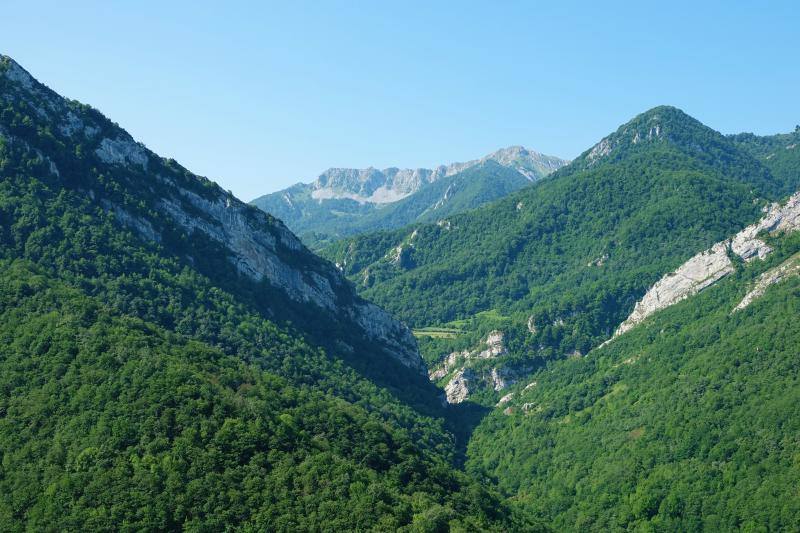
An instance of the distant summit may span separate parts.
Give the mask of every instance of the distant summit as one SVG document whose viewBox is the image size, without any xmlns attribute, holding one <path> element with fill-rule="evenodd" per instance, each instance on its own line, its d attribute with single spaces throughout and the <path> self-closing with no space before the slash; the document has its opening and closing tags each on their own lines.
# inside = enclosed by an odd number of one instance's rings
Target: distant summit
<svg viewBox="0 0 800 533">
<path fill-rule="evenodd" d="M 404 169 L 393 167 L 383 169 L 369 168 L 363 169 L 329 168 L 310 184 L 298 184 L 287 189 L 255 199 L 252 204 L 280 218 L 294 231 L 312 241 L 350 235 L 377 228 L 394 228 L 417 221 L 420 215 L 449 203 L 467 210 L 503 196 L 541 178 L 566 165 L 567 161 L 518 146 L 510 146 L 496 151 L 479 159 L 428 168 Z M 402 201 L 406 202 L 402 208 L 396 205 Z M 455 188 L 463 190 L 460 194 Z"/>
<path fill-rule="evenodd" d="M 312 198 L 319 200 L 336 199 L 351 199 L 364 203 L 373 203 L 380 204 L 396 202 L 416 192 L 421 188 L 442 178 L 451 176 L 490 160 L 517 171 L 532 182 L 565 165 L 567 161 L 518 146 L 513 146 L 498 150 L 480 159 L 437 166 L 433 169 L 422 168 L 410 169 L 402 169 L 391 167 L 381 170 L 372 167 L 365 169 L 331 168 L 322 173 L 310 186 Z"/>
<path fill-rule="evenodd" d="M 692 143 L 696 146 L 700 146 L 697 140 L 716 137 L 722 141 L 723 136 L 695 119 L 676 107 L 670 106 L 658 106 L 638 115 L 601 140 L 590 149 L 579 157 L 575 162 L 582 162 L 586 166 L 591 166 L 608 157 L 613 158 L 635 146 L 664 141 L 671 142 L 684 147 Z"/>
</svg>

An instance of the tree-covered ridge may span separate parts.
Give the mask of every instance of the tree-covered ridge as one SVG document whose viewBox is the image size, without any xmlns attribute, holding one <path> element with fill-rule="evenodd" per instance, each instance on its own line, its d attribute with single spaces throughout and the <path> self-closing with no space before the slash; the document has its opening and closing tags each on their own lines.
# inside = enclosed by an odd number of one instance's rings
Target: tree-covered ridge
<svg viewBox="0 0 800 533">
<path fill-rule="evenodd" d="M 0 477 L 0 527 L 5 531 L 42 530 L 170 530 L 217 531 L 235 527 L 254 531 L 343 530 L 434 530 L 438 528 L 503 529 L 509 526 L 511 513 L 498 498 L 455 471 L 438 456 L 419 446 L 408 431 L 386 422 L 379 415 L 313 388 L 298 387 L 205 343 L 166 331 L 159 326 L 112 312 L 102 301 L 59 283 L 23 261 L 3 262 L 0 272 L 0 447 L 4 451 Z"/>
<path fill-rule="evenodd" d="M 349 198 L 333 199 L 326 199 L 324 204 L 311 198 L 311 191 L 307 184 L 298 184 L 281 191 L 280 195 L 272 194 L 257 198 L 250 203 L 267 213 L 283 220 L 292 221 L 293 231 L 297 233 L 308 246 L 314 248 L 331 238 L 324 228 L 336 228 L 348 226 L 356 223 L 362 217 L 372 214 L 378 208 L 374 204 L 362 203 Z M 341 236 L 338 231 L 333 235 Z"/>
<path fill-rule="evenodd" d="M 779 198 L 797 176 L 771 165 L 770 149 L 743 148 L 672 109 L 663 107 L 636 118 L 593 157 L 485 208 L 339 243 L 328 251 L 366 292 L 394 307 L 424 328 L 420 341 L 431 363 L 451 350 L 471 350 L 494 329 L 503 330 L 508 353 L 475 364 L 485 374 L 499 364 L 522 371 L 502 402 L 465 440 L 500 394 L 484 389 L 471 398 L 482 404 L 443 408 L 439 389 L 388 352 L 349 312 L 363 302 L 329 262 L 312 255 L 277 219 L 245 207 L 214 184 L 154 155 L 93 109 L 65 101 L 0 57 L 0 530 L 221 530 L 530 531 L 546 524 L 557 530 L 773 530 L 792 529 L 799 522 L 797 313 L 800 278 L 786 279 L 741 311 L 732 311 L 763 273 L 791 262 L 796 275 L 800 236 L 769 237 L 774 251 L 764 263 L 736 263 L 738 271 L 702 294 L 657 314 L 610 344 L 594 351 L 653 282 L 691 256 L 760 217 L 765 201 Z M 307 302 L 285 287 L 249 275 L 247 258 L 219 237 L 235 215 L 243 243 L 254 228 L 276 269 L 288 267 L 300 289 L 318 289 Z M 455 467 L 469 443 L 466 473 Z"/>
<path fill-rule="evenodd" d="M 736 146 L 757 158 L 768 167 L 774 176 L 790 182 L 800 174 L 800 125 L 792 133 L 763 136 L 757 136 L 751 133 L 744 133 L 728 136 Z"/>
<path fill-rule="evenodd" d="M 800 500 L 797 496 L 800 422 L 800 361 L 797 350 L 800 331 L 796 318 L 800 308 L 800 279 L 793 276 L 770 288 L 745 309 L 733 311 L 761 273 L 793 257 L 800 248 L 800 237 L 796 235 L 770 240 L 776 251 L 766 262 L 756 261 L 704 292 L 663 311 L 601 349 L 592 351 L 587 357 L 555 362 L 515 388 L 513 399 L 483 420 L 470 441 L 468 471 L 497 480 L 504 492 L 559 530 L 666 530 L 673 531 L 722 530 L 793 530 L 800 519 Z"/>
<path fill-rule="evenodd" d="M 576 352 L 584 353 L 607 338 L 652 283 L 696 253 L 756 220 L 765 201 L 779 198 L 784 188 L 756 158 L 739 150 L 723 136 L 673 108 L 659 108 L 638 117 L 611 136 L 613 150 L 589 164 L 587 155 L 542 181 L 483 208 L 447 218 L 438 223 L 355 237 L 328 247 L 324 253 L 343 268 L 364 294 L 417 327 L 439 325 L 492 309 L 513 320 L 507 331 L 515 358 L 535 362 Z M 401 249 L 403 261 L 396 260 Z"/>
<path fill-rule="evenodd" d="M 571 173 L 579 169 L 587 169 L 599 164 L 623 160 L 638 151 L 646 151 L 655 146 L 669 146 L 680 151 L 701 164 L 752 185 L 765 194 L 776 196 L 786 195 L 796 191 L 798 176 L 774 175 L 763 165 L 758 165 L 748 150 L 742 150 L 731 136 L 727 137 L 712 129 L 677 108 L 670 106 L 659 106 L 635 117 L 574 160 L 571 165 L 562 169 L 562 173 Z"/>
</svg>

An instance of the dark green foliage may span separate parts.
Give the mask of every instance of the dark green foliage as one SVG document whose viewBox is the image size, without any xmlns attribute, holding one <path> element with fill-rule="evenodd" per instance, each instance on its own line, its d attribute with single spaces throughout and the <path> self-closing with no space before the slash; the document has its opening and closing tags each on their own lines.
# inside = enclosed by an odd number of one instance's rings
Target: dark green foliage
<svg viewBox="0 0 800 533">
<path fill-rule="evenodd" d="M 357 372 L 391 389 L 393 393 L 439 416 L 437 393 L 427 380 L 380 353 L 380 347 L 361 337 L 344 317 L 292 301 L 280 289 L 242 277 L 228 259 L 228 249 L 198 231 L 190 233 L 175 225 L 160 203 L 165 199 L 176 200 L 167 180 L 178 184 L 185 191 L 214 200 L 225 194 L 216 184 L 194 175 L 173 162 L 150 153 L 147 170 L 135 165 L 104 165 L 94 155 L 103 135 L 113 139 L 130 139 L 128 134 L 89 107 L 55 98 L 66 109 L 56 109 L 55 118 L 41 115 L 35 110 L 37 94 L 23 90 L 0 75 L 0 94 L 10 94 L 1 113 L 9 121 L 0 125 L 10 136 L 0 147 L 0 167 L 2 171 L 0 221 L 4 221 L 0 257 L 24 257 L 79 286 L 88 288 L 122 311 L 212 343 L 251 360 L 257 358 L 271 368 L 288 364 L 275 357 L 258 355 L 267 349 L 277 323 L 290 336 L 301 337 L 326 349 L 326 353 L 303 361 L 340 359 Z M 304 248 L 294 250 L 278 247 L 276 251 L 286 263 L 312 271 L 332 270 L 332 266 Z M 64 134 L 54 122 L 71 112 L 100 131 L 91 137 Z M 158 237 L 159 243 L 144 239 L 120 224 L 133 217 L 144 221 Z M 282 224 L 254 207 L 245 212 L 267 231 L 279 232 Z M 327 380 L 329 371 L 283 368 L 309 379 Z M 337 287 L 340 299 L 355 298 L 351 286 Z M 184 202 L 183 207 L 204 222 L 205 213 Z M 354 350 L 340 349 L 343 342 Z M 88 155 L 76 157 L 78 150 Z M 36 88 L 50 94 L 42 85 Z"/>
<path fill-rule="evenodd" d="M 211 343 L 248 360 L 258 360 L 267 367 L 311 379 L 327 380 L 331 372 L 315 367 L 330 358 L 324 354 L 302 359 L 306 369 L 295 368 L 298 362 L 289 363 L 274 355 L 272 339 L 278 336 L 306 337 L 313 342 L 327 338 L 328 348 L 340 339 L 359 349 L 352 354 L 336 353 L 355 369 L 398 390 L 417 391 L 421 396 L 436 397 L 423 380 L 409 373 L 385 356 L 374 357 L 377 350 L 352 335 L 347 326 L 328 317 L 322 318 L 320 309 L 294 304 L 279 291 L 265 284 L 256 284 L 238 275 L 226 257 L 226 250 L 199 232 L 189 235 L 174 228 L 159 212 L 149 208 L 158 201 L 157 181 L 125 169 L 113 169 L 114 177 L 100 173 L 95 166 L 67 173 L 69 157 L 54 152 L 61 175 L 52 175 L 35 150 L 15 141 L 1 153 L 5 174 L 0 186 L 0 218 L 10 221 L 1 237 L 0 257 L 23 257 L 48 268 L 52 273 L 99 296 L 120 311 Z M 121 229 L 117 215 L 100 207 L 106 194 L 147 220 L 162 234 L 161 245 L 137 239 L 133 232 Z M 289 261 L 313 263 L 321 260 L 302 250 Z M 129 181 L 147 180 L 151 188 L 133 188 Z M 187 181 L 188 185 L 202 192 L 203 181 Z M 90 189 L 97 200 L 93 200 L 85 191 Z M 63 183 L 72 183 L 74 188 L 64 188 Z M 274 323 L 284 325 L 281 333 Z"/>
<path fill-rule="evenodd" d="M 180 529 L 216 531 L 238 527 L 253 530 L 374 530 L 509 529 L 527 524 L 492 494 L 454 469 L 454 439 L 445 429 L 436 389 L 356 334 L 347 322 L 309 305 L 295 305 L 279 289 L 241 277 L 227 259 L 227 249 L 201 232 L 188 233 L 174 226 L 158 203 L 171 194 L 167 181 L 178 183 L 184 191 L 214 200 L 225 194 L 214 184 L 148 152 L 148 165 L 106 165 L 94 155 L 101 138 L 130 139 L 125 132 L 86 106 L 57 99 L 42 85 L 28 91 L 3 75 L 8 59 L 0 60 L 0 302 L 0 529 L 4 531 L 38 530 L 151 530 Z M 331 267 L 305 249 L 277 248 L 287 264 L 322 270 Z M 58 124 L 70 112 L 97 129 L 93 135 L 68 132 Z M 245 213 L 267 231 L 279 231 L 281 223 L 253 208 Z M 130 227 L 133 217 L 159 236 L 155 242 Z M 191 211 L 203 223 L 202 210 Z M 353 349 L 336 349 L 343 342 Z"/>
<path fill-rule="evenodd" d="M 797 277 L 772 288 L 743 311 L 731 313 L 757 274 L 800 250 L 800 240 L 796 236 L 773 244 L 777 250 L 766 264 L 758 262 L 702 293 L 658 314 L 606 346 L 581 359 L 556 362 L 532 377 L 539 384 L 523 392 L 520 387 L 507 415 L 498 410 L 485 419 L 473 435 L 469 450 L 468 470 L 476 476 L 495 478 L 503 489 L 558 530 L 662 530 L 671 531 L 724 530 L 794 530 L 800 521 L 800 503 L 796 491 L 800 477 L 800 359 L 798 353 L 800 334 L 800 281 Z"/>
<path fill-rule="evenodd" d="M 748 133 L 733 135 L 729 137 L 736 146 L 758 158 L 777 177 L 791 184 L 798 185 L 800 181 L 800 130 L 796 129 L 793 133 L 779 134 L 768 136 L 758 136 Z"/>
<path fill-rule="evenodd" d="M 515 320 L 508 332 L 517 356 L 539 362 L 577 350 L 584 353 L 607 338 L 651 284 L 697 252 L 730 235 L 759 217 L 765 199 L 778 199 L 786 189 L 755 158 L 737 149 L 729 140 L 673 108 L 657 108 L 635 119 L 607 138 L 609 153 L 591 159 L 587 154 L 542 181 L 481 209 L 447 218 L 447 224 L 425 225 L 356 237 L 330 246 L 323 253 L 341 265 L 365 295 L 417 327 L 446 323 L 492 309 Z M 408 247 L 410 269 L 392 261 L 394 247 Z M 531 336 L 526 329 L 529 316 L 537 332 Z"/>
<path fill-rule="evenodd" d="M 102 302 L 48 279 L 23 262 L 3 262 L 0 279 L 0 449 L 4 452 L 0 474 L 0 527 L 3 531 L 42 530 L 220 530 L 237 526 L 253 530 L 393 530 L 426 521 L 431 513 L 441 514 L 445 525 L 481 528 L 503 523 L 503 504 L 413 442 L 410 433 L 385 422 L 379 415 L 313 389 L 299 388 L 206 344 L 164 331 L 157 326 L 110 312 Z"/>
<path fill-rule="evenodd" d="M 425 337 L 420 342 L 430 362 L 449 350 L 471 348 L 492 329 L 503 329 L 510 352 L 501 362 L 533 374 L 516 385 L 508 413 L 486 408 L 497 400 L 490 390 L 444 414 L 435 388 L 355 331 L 349 319 L 293 302 L 278 288 L 240 276 L 220 242 L 175 226 L 160 202 L 172 194 L 167 181 L 198 197 L 220 200 L 220 187 L 148 152 L 148 166 L 105 164 L 94 154 L 102 138 L 131 140 L 126 133 L 87 106 L 60 100 L 56 109 L 23 88 L 2 74 L 11 64 L 0 57 L 0 531 L 278 530 L 531 531 L 547 523 L 557 530 L 791 530 L 800 522 L 798 342 L 799 279 L 785 281 L 741 313 L 729 313 L 759 273 L 800 251 L 800 237 L 775 238 L 769 261 L 743 265 L 716 287 L 665 311 L 585 358 L 562 360 L 572 349 L 586 352 L 608 336 L 650 284 L 691 255 L 755 220 L 764 201 L 777 199 L 798 184 L 785 138 L 723 137 L 671 108 L 656 108 L 611 134 L 604 155 L 583 154 L 570 168 L 485 208 L 459 215 L 420 212 L 410 203 L 393 206 L 394 219 L 447 220 L 338 242 L 327 250 L 366 292 L 417 325 L 445 324 L 453 336 Z M 491 180 L 442 181 L 441 187 L 463 187 L 456 211 L 490 199 L 489 182 L 515 184 L 505 171 L 486 164 Z M 278 248 L 284 262 L 315 273 L 331 266 L 305 249 Z M 51 117 L 71 114 L 96 128 L 94 134 L 71 133 Z M 252 208 L 245 215 L 276 236 L 282 223 Z M 346 282 L 334 288 L 343 300 L 358 298 Z M 202 210 L 184 205 L 199 222 L 210 222 Z M 466 474 L 455 467 L 468 443 Z M 146 222 L 145 232 L 126 219 Z M 780 145 L 787 154 L 770 158 Z"/>
</svg>

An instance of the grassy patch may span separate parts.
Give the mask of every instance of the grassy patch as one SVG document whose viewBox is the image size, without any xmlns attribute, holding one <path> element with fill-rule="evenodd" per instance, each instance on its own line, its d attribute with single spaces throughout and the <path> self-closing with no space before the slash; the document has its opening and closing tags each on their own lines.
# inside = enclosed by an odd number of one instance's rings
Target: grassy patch
<svg viewBox="0 0 800 533">
<path fill-rule="evenodd" d="M 441 338 L 453 339 L 464 332 L 462 330 L 453 328 L 437 327 L 425 327 L 412 330 L 413 334 L 418 338 L 422 337 Z"/>
</svg>

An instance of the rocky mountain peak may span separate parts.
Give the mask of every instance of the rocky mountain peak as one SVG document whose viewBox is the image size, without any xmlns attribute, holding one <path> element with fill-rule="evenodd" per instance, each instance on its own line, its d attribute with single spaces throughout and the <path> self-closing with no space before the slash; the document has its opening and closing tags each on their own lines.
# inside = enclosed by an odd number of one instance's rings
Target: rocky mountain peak
<svg viewBox="0 0 800 533">
<path fill-rule="evenodd" d="M 736 147 L 734 140 L 703 124 L 677 108 L 669 106 L 659 106 L 637 116 L 600 141 L 570 164 L 570 170 L 575 171 L 587 170 L 601 164 L 629 163 L 635 166 L 644 158 L 653 156 L 662 158 L 664 153 L 670 152 L 676 161 L 682 161 L 682 165 L 703 172 L 712 172 L 726 179 L 735 178 L 751 185 L 763 194 L 774 197 L 790 192 L 786 186 L 791 179 L 776 180 L 767 168 L 751 154 Z"/>
<path fill-rule="evenodd" d="M 3 73 L 5 77 L 12 81 L 17 83 L 27 89 L 32 89 L 35 81 L 33 77 L 29 73 L 10 57 L 5 55 L 0 55 L 0 66 L 4 71 Z"/>
<path fill-rule="evenodd" d="M 603 139 L 591 149 L 586 158 L 592 163 L 610 154 L 616 149 L 622 145 L 628 143 L 636 145 L 637 144 L 661 139 L 664 133 L 662 125 L 653 120 L 644 131 L 640 131 L 640 128 L 626 128 L 615 135 L 610 136 Z"/>
<path fill-rule="evenodd" d="M 398 201 L 418 191 L 421 187 L 488 161 L 493 161 L 505 167 L 515 169 L 532 181 L 536 180 L 565 165 L 567 161 L 518 146 L 510 146 L 496 151 L 480 159 L 437 166 L 433 169 L 421 168 L 404 168 L 390 167 L 382 170 L 371 167 L 363 169 L 341 168 L 330 168 L 322 173 L 310 186 L 312 190 L 311 195 L 315 200 L 340 199 L 346 198 L 365 203 L 384 204 Z"/>
<path fill-rule="evenodd" d="M 693 144 L 688 138 L 710 134 L 721 137 L 722 135 L 712 130 L 681 110 L 672 106 L 663 105 L 651 109 L 638 115 L 611 134 L 601 140 L 578 159 L 590 166 L 607 157 L 636 145 L 651 143 L 665 140 L 678 144 Z"/>
<path fill-rule="evenodd" d="M 535 151 L 526 149 L 526 148 L 520 145 L 515 145 L 508 147 L 499 149 L 481 159 L 481 161 L 489 160 L 493 160 L 501 164 L 508 165 L 524 159 L 541 160 L 547 157 Z"/>
<path fill-rule="evenodd" d="M 542 154 L 519 145 L 516 145 L 498 150 L 481 159 L 481 162 L 491 160 L 496 162 L 503 166 L 514 169 L 526 176 L 529 180 L 533 181 L 558 169 L 567 164 L 568 161 Z"/>
</svg>

